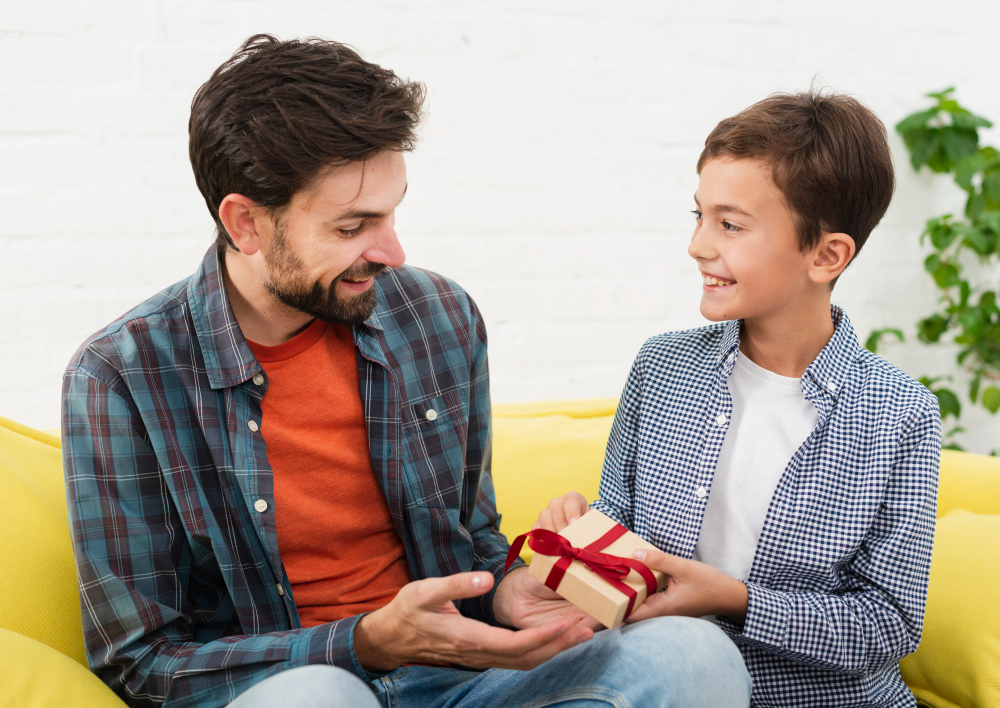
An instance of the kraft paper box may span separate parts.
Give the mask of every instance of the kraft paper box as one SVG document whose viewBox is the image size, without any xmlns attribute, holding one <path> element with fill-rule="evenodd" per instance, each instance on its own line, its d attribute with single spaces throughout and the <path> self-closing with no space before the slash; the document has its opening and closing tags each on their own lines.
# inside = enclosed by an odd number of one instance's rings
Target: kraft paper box
<svg viewBox="0 0 1000 708">
<path fill-rule="evenodd" d="M 560 582 L 556 592 L 609 628 L 613 628 L 623 621 L 628 606 L 628 597 L 609 582 L 577 560 L 573 560 Z M 618 524 L 597 510 L 590 510 L 559 533 L 576 548 L 582 548 L 596 541 Z M 597 552 L 632 559 L 632 552 L 637 549 L 658 550 L 634 533 L 626 531 L 624 535 Z M 544 555 L 535 551 L 528 573 L 544 584 L 559 557 Z M 623 582 L 637 592 L 633 613 L 647 597 L 647 584 L 636 570 L 631 570 Z M 666 574 L 653 570 L 659 592 L 666 584 Z"/>
</svg>

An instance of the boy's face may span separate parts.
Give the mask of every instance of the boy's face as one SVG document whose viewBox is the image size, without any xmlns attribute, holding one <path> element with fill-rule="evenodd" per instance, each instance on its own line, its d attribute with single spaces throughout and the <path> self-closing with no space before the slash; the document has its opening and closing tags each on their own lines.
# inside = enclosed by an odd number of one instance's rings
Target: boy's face
<svg viewBox="0 0 1000 708">
<path fill-rule="evenodd" d="M 800 250 L 793 216 L 781 192 L 772 180 L 770 165 L 760 160 L 719 157 L 708 161 L 702 168 L 695 198 L 697 223 L 688 250 L 702 272 L 703 288 L 700 310 L 703 316 L 712 321 L 739 319 L 762 320 L 790 315 L 812 298 L 816 285 L 809 276 L 809 266 L 816 255 Z"/>
</svg>

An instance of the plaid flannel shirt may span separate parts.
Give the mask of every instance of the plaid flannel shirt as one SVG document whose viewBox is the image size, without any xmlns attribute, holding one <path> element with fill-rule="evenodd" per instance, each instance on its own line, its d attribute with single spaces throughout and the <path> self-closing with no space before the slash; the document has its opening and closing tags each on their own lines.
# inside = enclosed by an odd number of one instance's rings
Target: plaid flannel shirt
<svg viewBox="0 0 1000 708">
<path fill-rule="evenodd" d="M 161 292 L 91 338 L 76 353 L 64 376 L 62 437 L 70 521 L 78 569 L 85 643 L 91 668 L 131 706 L 222 706 L 268 675 L 304 664 L 333 664 L 368 679 L 352 648 L 357 616 L 303 630 L 279 552 L 274 517 L 273 479 L 259 427 L 268 378 L 244 339 L 225 294 L 218 257 L 213 246 L 194 275 Z M 372 462 L 414 579 L 478 570 L 491 571 L 499 582 L 508 545 L 499 531 L 490 471 L 490 416 L 485 329 L 477 306 L 455 283 L 432 273 L 404 266 L 377 278 L 378 306 L 368 321 L 353 329 Z M 460 603 L 460 611 L 473 618 L 492 623 L 492 593 Z M 264 513 L 254 510 L 258 499 L 267 503 Z"/>
<path fill-rule="evenodd" d="M 752 705 L 763 707 L 914 706 L 916 701 L 900 677 L 898 660 L 916 649 L 921 635 L 934 530 L 941 430 L 937 400 L 926 388 L 859 345 L 847 316 L 834 306 L 835 334 L 802 376 L 802 390 L 818 411 L 818 425 L 790 460 L 772 497 L 748 579 L 749 607 L 742 627 L 723 617 L 719 623 L 738 645 L 753 680 Z M 633 366 L 613 423 L 596 507 L 668 553 L 690 559 L 695 548 L 721 447 L 732 417 L 732 401 L 727 385 L 739 347 L 739 321 L 653 337 L 643 346 Z"/>
</svg>

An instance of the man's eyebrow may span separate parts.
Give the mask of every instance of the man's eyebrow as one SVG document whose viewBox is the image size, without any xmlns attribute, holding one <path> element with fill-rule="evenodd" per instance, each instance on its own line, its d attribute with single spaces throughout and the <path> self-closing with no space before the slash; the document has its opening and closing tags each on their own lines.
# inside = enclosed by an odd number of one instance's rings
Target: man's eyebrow
<svg viewBox="0 0 1000 708">
<path fill-rule="evenodd" d="M 387 213 L 359 210 L 354 210 L 346 213 L 337 218 L 336 221 L 370 218 L 375 219 L 383 218 Z M 404 186 L 404 190 L 399 200 L 394 208 L 398 207 L 404 199 L 408 190 L 408 183 Z"/>
<path fill-rule="evenodd" d="M 753 215 L 738 206 L 732 205 L 723 204 L 719 205 L 714 205 L 710 207 L 714 212 L 734 214 L 744 216 L 749 218 L 753 218 Z M 695 194 L 694 200 L 700 210 L 701 206 L 696 195 Z"/>
</svg>

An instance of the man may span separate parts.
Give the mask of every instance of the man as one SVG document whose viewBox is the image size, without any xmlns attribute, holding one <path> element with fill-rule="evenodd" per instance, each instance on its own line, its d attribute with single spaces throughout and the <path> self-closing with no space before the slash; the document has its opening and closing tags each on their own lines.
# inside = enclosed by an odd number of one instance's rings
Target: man
<svg viewBox="0 0 1000 708">
<path fill-rule="evenodd" d="M 405 152 L 412 147 L 424 89 L 366 61 L 344 45 L 319 40 L 282 42 L 257 34 L 216 71 L 194 98 L 189 128 L 192 166 L 217 228 L 217 240 L 194 275 L 156 295 L 88 340 L 74 357 L 64 379 L 63 434 L 69 507 L 80 580 L 86 648 L 92 668 L 129 704 L 139 706 L 334 706 L 387 705 L 601 705 L 747 705 L 750 685 L 737 651 L 717 629 L 699 621 L 671 618 L 595 635 L 589 619 L 518 569 L 503 577 L 507 542 L 499 532 L 490 472 L 490 420 L 485 331 L 477 306 L 454 282 L 407 266 L 394 230 L 394 212 L 406 192 Z"/>
</svg>

